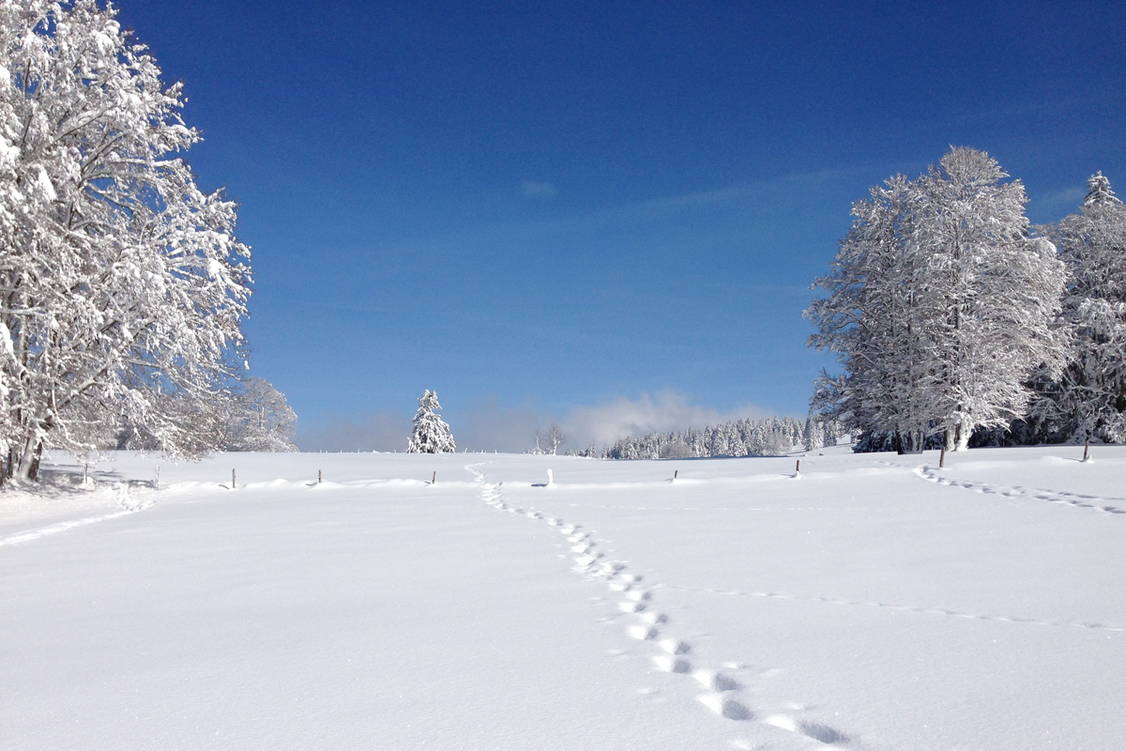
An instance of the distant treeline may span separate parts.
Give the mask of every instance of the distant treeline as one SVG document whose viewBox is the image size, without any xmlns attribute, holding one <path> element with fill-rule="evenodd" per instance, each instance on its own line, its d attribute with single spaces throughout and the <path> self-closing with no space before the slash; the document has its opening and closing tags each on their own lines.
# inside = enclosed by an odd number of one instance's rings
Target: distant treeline
<svg viewBox="0 0 1126 751">
<path fill-rule="evenodd" d="M 604 458 L 621 459 L 769 456 L 785 454 L 797 448 L 814 449 L 829 445 L 836 445 L 841 438 L 841 429 L 837 421 L 822 421 L 811 418 L 803 421 L 785 416 L 731 421 L 698 429 L 694 428 L 678 432 L 658 432 L 624 438 L 605 449 L 588 448 L 580 455 Z"/>
</svg>

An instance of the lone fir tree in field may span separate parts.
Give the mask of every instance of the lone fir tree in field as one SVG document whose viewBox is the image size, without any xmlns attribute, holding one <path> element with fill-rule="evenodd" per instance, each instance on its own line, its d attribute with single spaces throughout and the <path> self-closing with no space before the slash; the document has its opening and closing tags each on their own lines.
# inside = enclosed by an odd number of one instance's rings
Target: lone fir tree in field
<svg viewBox="0 0 1126 751">
<path fill-rule="evenodd" d="M 435 391 L 427 389 L 419 399 L 419 407 L 413 419 L 413 430 L 408 442 L 408 453 L 440 453 L 455 452 L 456 445 L 449 426 L 437 413 L 442 409 Z"/>
</svg>

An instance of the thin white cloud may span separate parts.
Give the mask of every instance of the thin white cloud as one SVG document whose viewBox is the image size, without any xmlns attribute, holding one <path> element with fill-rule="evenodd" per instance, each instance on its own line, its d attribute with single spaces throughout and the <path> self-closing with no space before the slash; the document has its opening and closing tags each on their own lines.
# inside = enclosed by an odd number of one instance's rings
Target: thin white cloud
<svg viewBox="0 0 1126 751">
<path fill-rule="evenodd" d="M 1046 193 L 1038 197 L 1035 202 L 1043 209 L 1060 209 L 1077 210 L 1086 194 L 1085 188 L 1078 186 L 1071 186 Z"/>
<path fill-rule="evenodd" d="M 545 181 L 524 180 L 521 184 L 521 191 L 525 196 L 534 197 L 552 197 L 558 194 L 558 189 L 553 183 Z"/>
<path fill-rule="evenodd" d="M 884 176 L 898 172 L 920 171 L 926 165 L 915 165 L 910 168 L 903 164 L 863 163 L 814 171 L 789 173 L 771 178 L 709 190 L 662 196 L 617 204 L 569 216 L 466 226 L 436 234 L 405 238 L 380 249 L 381 253 L 411 255 L 433 248 L 457 248 L 459 253 L 469 242 L 494 244 L 506 242 L 518 243 L 550 233 L 601 232 L 608 229 L 618 232 L 639 224 L 649 227 L 656 221 L 693 208 L 732 203 L 744 204 L 752 208 L 770 196 L 793 190 L 808 190 L 810 185 L 857 178 L 877 173 Z M 558 194 L 558 188 L 551 182 L 526 180 L 521 182 L 520 189 L 525 196 L 547 198 Z"/>
</svg>

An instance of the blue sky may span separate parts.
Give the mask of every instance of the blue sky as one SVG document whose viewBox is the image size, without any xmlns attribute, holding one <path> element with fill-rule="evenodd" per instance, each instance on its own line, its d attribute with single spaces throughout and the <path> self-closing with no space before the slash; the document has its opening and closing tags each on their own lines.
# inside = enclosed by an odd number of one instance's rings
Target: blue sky
<svg viewBox="0 0 1126 751">
<path fill-rule="evenodd" d="M 598 415 L 633 427 L 756 412 L 804 414 L 812 379 L 831 359 L 806 349 L 808 284 L 825 272 L 849 223 L 849 204 L 892 173 L 918 174 L 953 144 L 986 149 L 1027 186 L 1033 222 L 1052 221 L 1075 209 L 1088 175 L 1100 168 L 1126 193 L 1126 59 L 1120 39 L 1126 16 L 1122 3 L 589 3 L 341 2 L 120 0 L 122 22 L 150 46 L 169 80 L 184 80 L 190 101 L 185 116 L 207 139 L 189 155 L 204 187 L 224 186 L 240 204 L 240 235 L 254 248 L 256 287 L 248 330 L 254 373 L 279 385 L 301 417 L 301 443 L 308 448 L 396 448 L 422 388 L 436 388 L 462 444 L 516 449 L 536 423 L 558 418 L 580 435 Z"/>
</svg>

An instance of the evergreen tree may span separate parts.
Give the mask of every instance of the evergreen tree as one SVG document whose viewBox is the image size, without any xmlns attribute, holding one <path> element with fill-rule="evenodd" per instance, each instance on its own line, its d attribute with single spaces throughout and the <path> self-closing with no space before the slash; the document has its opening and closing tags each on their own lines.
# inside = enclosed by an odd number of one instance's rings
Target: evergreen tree
<svg viewBox="0 0 1126 751">
<path fill-rule="evenodd" d="M 824 445 L 823 424 L 811 414 L 807 418 L 804 426 L 802 438 L 802 445 L 806 451 L 810 451 L 822 448 Z"/>
<path fill-rule="evenodd" d="M 456 445 L 449 426 L 437 413 L 442 409 L 436 392 L 426 389 L 419 399 L 419 407 L 412 421 L 413 428 L 408 443 L 408 453 L 447 453 L 456 451 Z"/>
<path fill-rule="evenodd" d="M 1036 404 L 1035 415 L 1045 421 L 1051 432 L 1080 441 L 1099 439 L 1110 442 L 1126 441 L 1126 207 L 1115 195 L 1107 178 L 1099 171 L 1089 179 L 1087 196 L 1079 212 L 1068 216 L 1050 231 L 1070 272 L 1061 318 L 1072 337 L 1068 364 L 1059 379 L 1049 381 L 1043 397 Z"/>
<path fill-rule="evenodd" d="M 740 420 L 681 432 L 657 433 L 622 438 L 601 452 L 590 450 L 586 455 L 617 459 L 705 457 L 712 456 L 757 456 L 782 454 L 801 444 L 802 424 L 793 418 L 761 418 Z"/>
<path fill-rule="evenodd" d="M 1096 209 L 1122 205 L 1112 189 L 1109 180 L 1100 170 L 1088 179 L 1088 191 L 1084 199 L 1083 208 L 1091 208 Z"/>
</svg>

